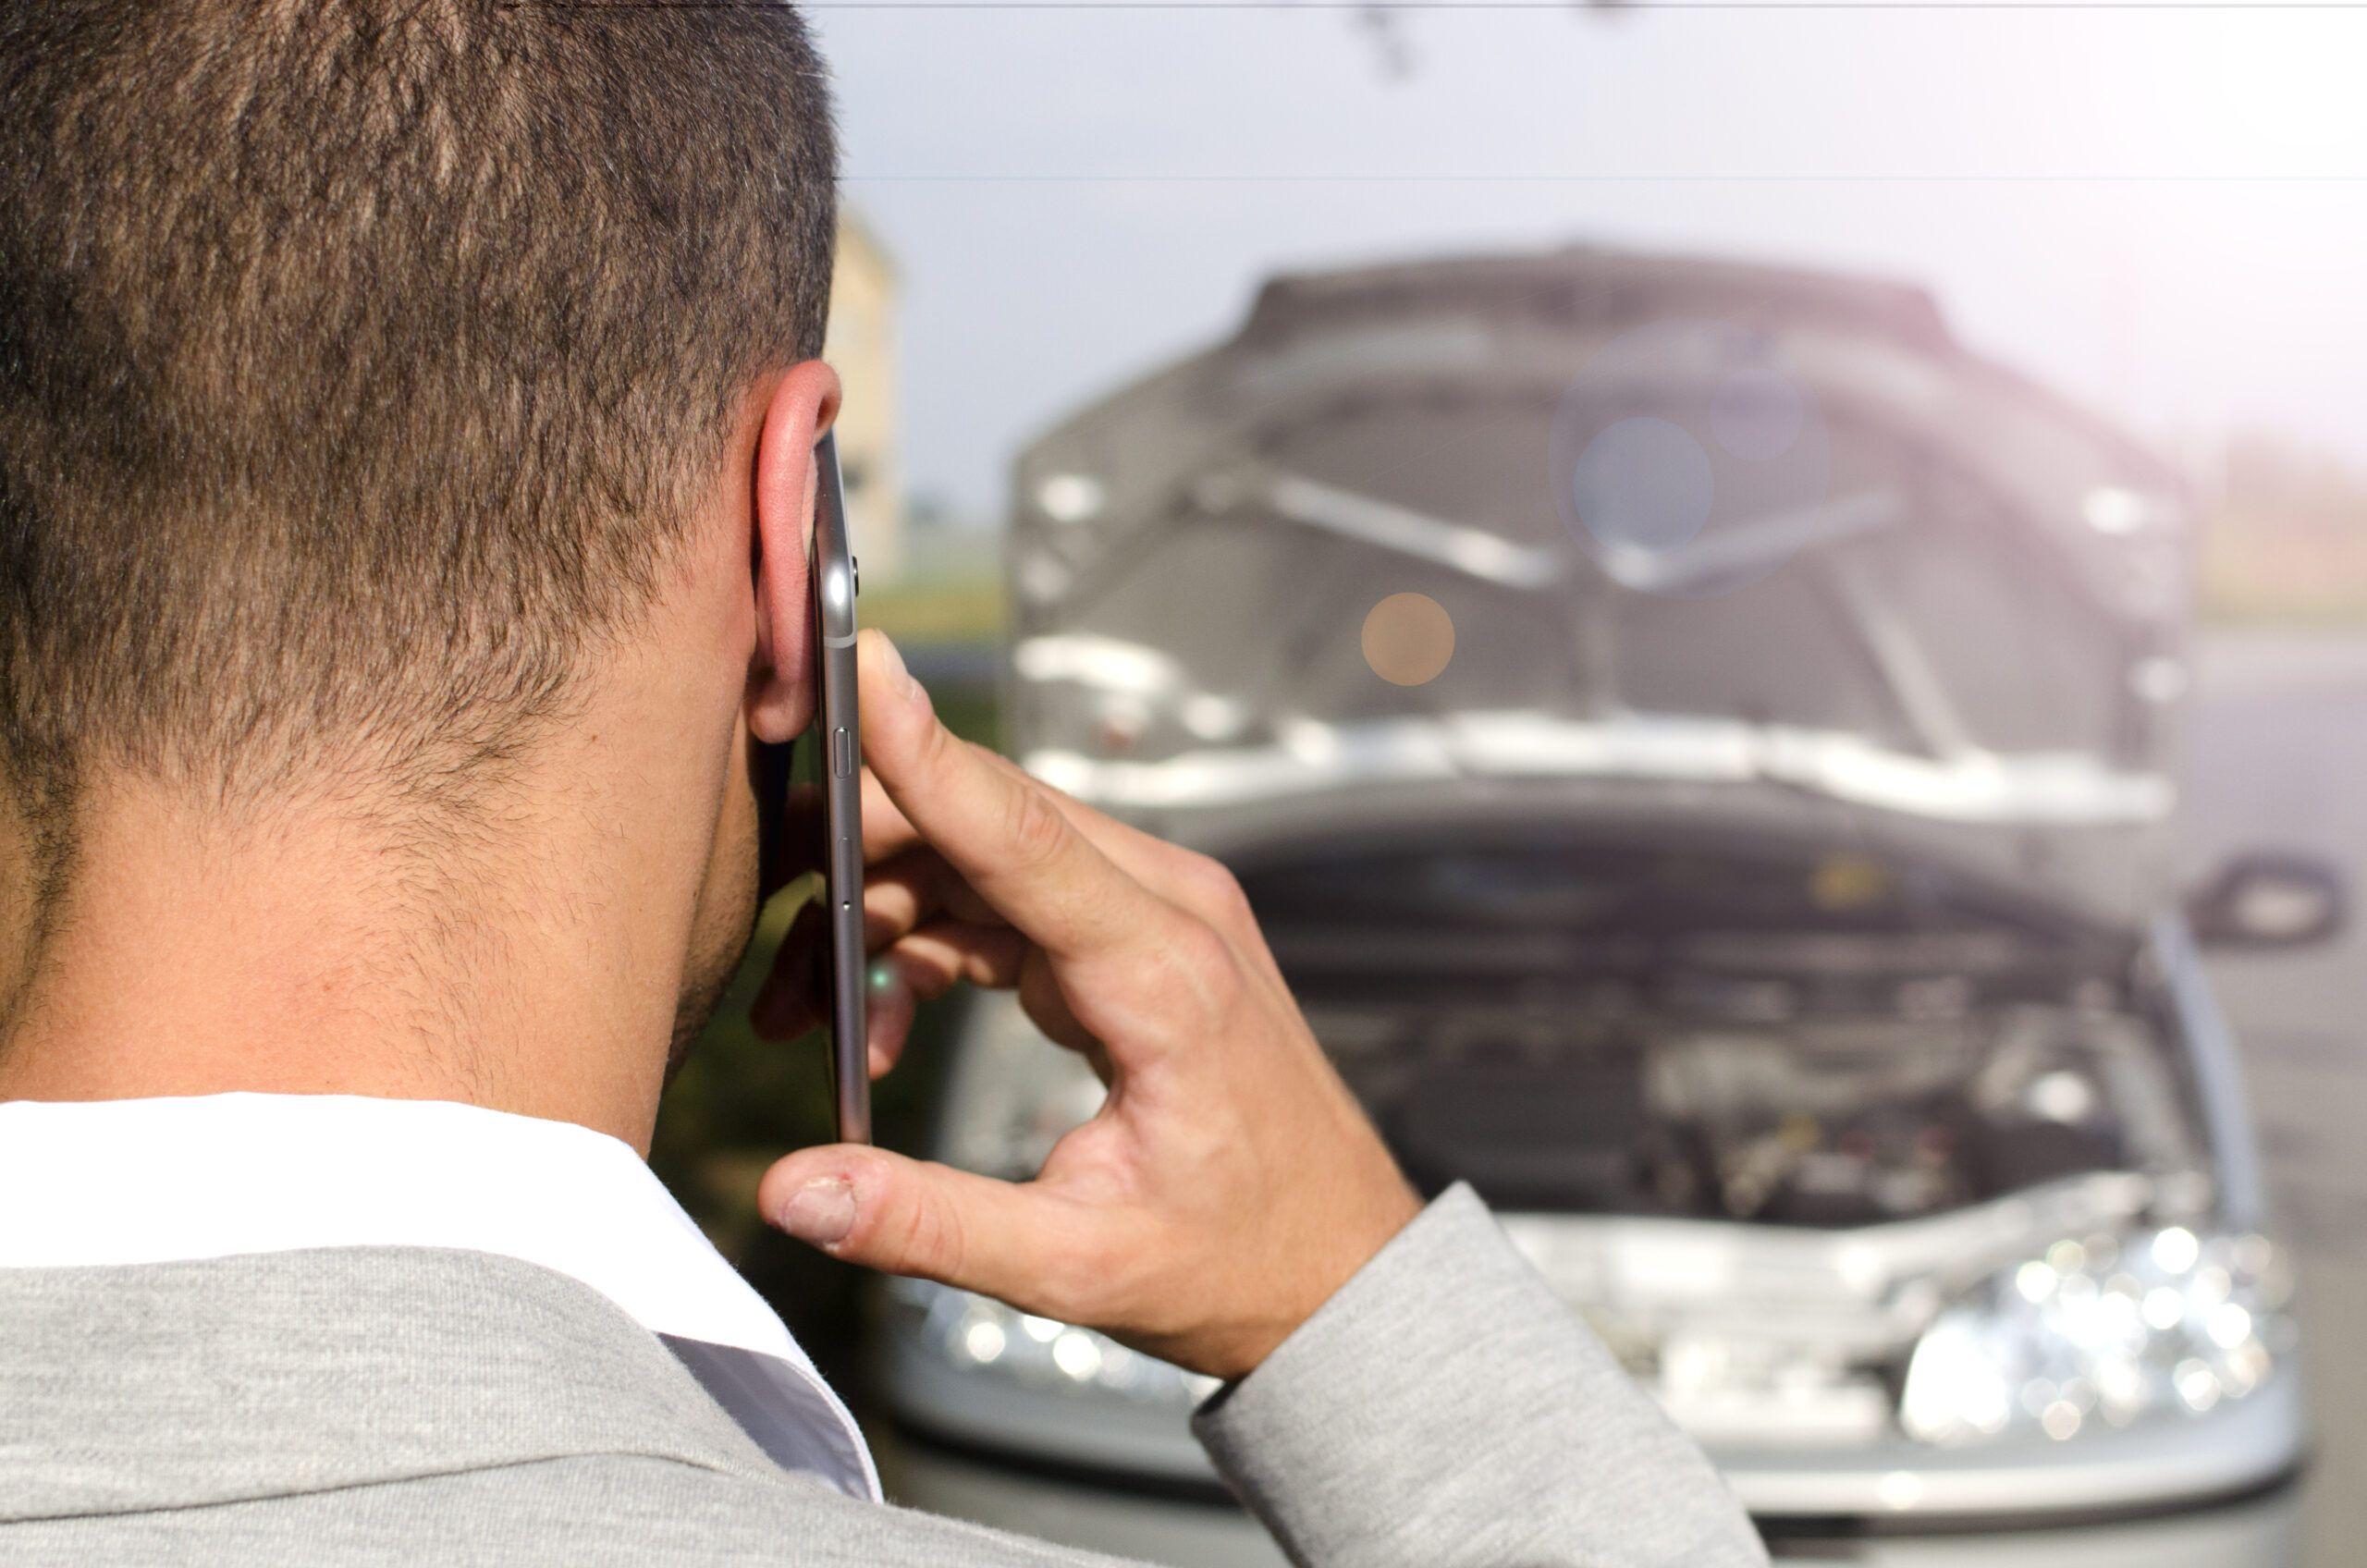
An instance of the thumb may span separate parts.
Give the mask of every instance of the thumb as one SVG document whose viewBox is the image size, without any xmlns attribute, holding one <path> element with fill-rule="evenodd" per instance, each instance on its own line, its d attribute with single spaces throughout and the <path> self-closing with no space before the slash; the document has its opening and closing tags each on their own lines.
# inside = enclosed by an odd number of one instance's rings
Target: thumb
<svg viewBox="0 0 2367 1568">
<path fill-rule="evenodd" d="M 1036 1184 L 1015 1184 L 862 1145 L 831 1145 L 798 1151 L 773 1165 L 759 1187 L 758 1203 L 768 1222 L 835 1257 L 883 1271 L 933 1280 L 1027 1306 L 1042 1303 L 1049 1283 L 1075 1276 L 1108 1219 Z"/>
</svg>

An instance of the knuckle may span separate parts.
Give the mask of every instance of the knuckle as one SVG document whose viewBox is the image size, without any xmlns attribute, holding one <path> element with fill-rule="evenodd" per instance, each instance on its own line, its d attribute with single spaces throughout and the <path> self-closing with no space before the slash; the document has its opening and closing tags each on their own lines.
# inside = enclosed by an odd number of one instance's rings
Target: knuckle
<svg viewBox="0 0 2367 1568">
<path fill-rule="evenodd" d="M 1203 919 L 1192 918 L 1178 923 L 1178 927 L 1169 937 L 1186 973 L 1199 984 L 1219 984 L 1236 968 L 1231 944 L 1215 926 Z"/>
<path fill-rule="evenodd" d="M 1005 824 L 1006 842 L 1014 864 L 1024 870 L 1039 870 L 1052 862 L 1061 851 L 1069 830 L 1064 818 L 1053 802 L 1036 788 L 1025 784 L 1012 791 Z"/>
<path fill-rule="evenodd" d="M 1229 1014 L 1240 998 L 1242 976 L 1233 947 L 1215 926 L 1201 919 L 1184 921 L 1164 948 L 1172 958 L 1184 990 L 1203 1013 L 1216 1019 Z"/>
<path fill-rule="evenodd" d="M 913 741 L 914 753 L 921 769 L 931 774 L 941 772 L 954 760 L 950 749 L 961 742 L 932 713 L 915 715 L 911 721 L 917 732 Z"/>
<path fill-rule="evenodd" d="M 1206 854 L 1192 851 L 1184 867 L 1187 882 L 1202 913 L 1223 930 L 1239 931 L 1255 924 L 1247 896 L 1237 876 L 1226 864 Z"/>
<path fill-rule="evenodd" d="M 924 1183 L 915 1187 L 913 1199 L 895 1219 L 891 1249 L 910 1269 L 938 1279 L 959 1278 L 963 1273 L 966 1252 L 964 1233 L 959 1210 L 934 1185 Z"/>
</svg>

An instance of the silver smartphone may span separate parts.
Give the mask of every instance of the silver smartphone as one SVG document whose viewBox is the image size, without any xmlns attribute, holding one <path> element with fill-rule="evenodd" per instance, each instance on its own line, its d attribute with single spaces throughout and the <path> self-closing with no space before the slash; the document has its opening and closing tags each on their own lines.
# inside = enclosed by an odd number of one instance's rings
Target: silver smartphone
<svg viewBox="0 0 2367 1568">
<path fill-rule="evenodd" d="M 816 512 L 809 564 L 816 706 L 813 725 L 792 747 L 760 747 L 754 765 L 767 881 L 805 897 L 786 939 L 813 944 L 812 998 L 828 1023 L 832 1096 L 839 1142 L 869 1143 L 872 1137 L 867 1047 L 861 805 L 861 751 L 855 638 L 859 574 L 849 541 L 840 472 L 832 435 L 817 444 Z"/>
<path fill-rule="evenodd" d="M 817 445 L 817 500 L 811 568 L 818 700 L 811 736 L 824 808 L 819 815 L 827 843 L 820 857 L 828 935 L 827 952 L 834 1106 L 839 1141 L 868 1144 L 871 1136 L 865 986 L 867 957 L 865 931 L 861 809 L 861 751 L 856 657 L 858 568 L 851 548 L 834 434 Z"/>
</svg>

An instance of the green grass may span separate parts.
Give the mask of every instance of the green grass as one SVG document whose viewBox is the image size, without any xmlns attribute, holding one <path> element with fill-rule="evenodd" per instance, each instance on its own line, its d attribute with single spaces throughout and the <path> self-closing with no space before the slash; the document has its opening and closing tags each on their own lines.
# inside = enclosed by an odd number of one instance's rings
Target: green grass
<svg viewBox="0 0 2367 1568">
<path fill-rule="evenodd" d="M 864 624 L 879 627 L 903 644 L 956 643 L 991 644 L 1001 640 L 1007 626 L 1007 601 L 999 577 L 966 577 L 903 580 L 864 590 L 860 609 Z"/>
</svg>

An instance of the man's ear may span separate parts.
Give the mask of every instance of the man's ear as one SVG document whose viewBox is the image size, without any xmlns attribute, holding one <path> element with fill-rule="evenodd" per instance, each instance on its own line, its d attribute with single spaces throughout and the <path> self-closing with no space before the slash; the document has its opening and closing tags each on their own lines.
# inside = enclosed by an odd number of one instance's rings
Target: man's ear
<svg viewBox="0 0 2367 1568">
<path fill-rule="evenodd" d="M 752 495 L 757 634 L 747 698 L 749 726 L 757 740 L 776 743 L 791 741 L 809 722 L 815 700 L 811 655 L 809 558 L 816 494 L 816 444 L 829 428 L 839 408 L 841 388 L 834 370 L 818 360 L 796 363 L 780 377 L 767 399 L 755 446 Z"/>
</svg>

